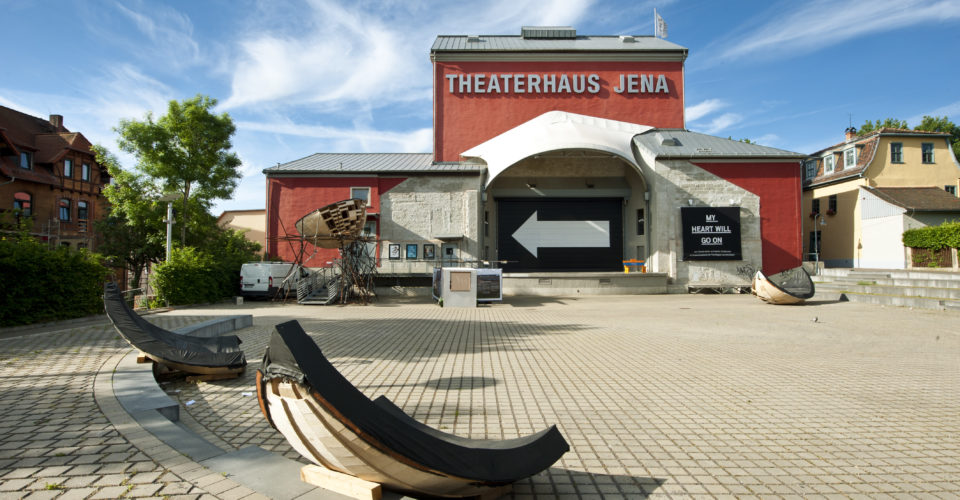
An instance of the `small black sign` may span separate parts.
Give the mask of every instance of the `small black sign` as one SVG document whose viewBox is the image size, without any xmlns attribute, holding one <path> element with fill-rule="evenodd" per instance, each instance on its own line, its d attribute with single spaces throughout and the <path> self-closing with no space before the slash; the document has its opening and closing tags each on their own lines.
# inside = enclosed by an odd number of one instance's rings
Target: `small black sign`
<svg viewBox="0 0 960 500">
<path fill-rule="evenodd" d="M 683 260 L 741 260 L 740 207 L 681 207 L 681 211 L 683 247 Z"/>
<path fill-rule="evenodd" d="M 477 298 L 478 302 L 485 302 L 502 300 L 502 269 L 491 269 L 481 268 L 477 270 Z"/>
</svg>

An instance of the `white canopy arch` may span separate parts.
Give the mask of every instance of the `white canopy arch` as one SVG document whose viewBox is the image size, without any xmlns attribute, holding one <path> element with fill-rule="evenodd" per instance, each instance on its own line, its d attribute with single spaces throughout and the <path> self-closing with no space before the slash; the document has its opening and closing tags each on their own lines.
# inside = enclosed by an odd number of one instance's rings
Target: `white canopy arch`
<svg viewBox="0 0 960 500">
<path fill-rule="evenodd" d="M 508 168 L 523 159 L 543 152 L 570 149 L 588 149 L 604 151 L 619 156 L 634 167 L 638 167 L 631 148 L 632 138 L 654 127 L 559 111 L 550 111 L 528 121 L 462 153 L 462 157 L 483 159 L 486 163 L 488 171 L 487 185 Z"/>
</svg>

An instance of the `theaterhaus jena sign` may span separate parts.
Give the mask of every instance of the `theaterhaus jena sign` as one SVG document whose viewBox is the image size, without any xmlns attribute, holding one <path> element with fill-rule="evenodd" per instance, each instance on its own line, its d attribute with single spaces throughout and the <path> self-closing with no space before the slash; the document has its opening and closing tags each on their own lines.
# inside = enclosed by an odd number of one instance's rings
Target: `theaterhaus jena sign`
<svg viewBox="0 0 960 500">
<path fill-rule="evenodd" d="M 681 214 L 683 249 L 683 260 L 741 260 L 740 207 L 681 207 Z"/>
</svg>

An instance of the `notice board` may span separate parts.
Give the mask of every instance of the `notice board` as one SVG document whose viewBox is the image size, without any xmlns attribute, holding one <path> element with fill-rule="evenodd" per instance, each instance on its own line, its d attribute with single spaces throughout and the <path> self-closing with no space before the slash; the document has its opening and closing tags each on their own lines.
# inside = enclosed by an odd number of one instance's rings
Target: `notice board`
<svg viewBox="0 0 960 500">
<path fill-rule="evenodd" d="M 681 216 L 683 251 L 682 257 L 683 261 L 692 260 L 742 260 L 740 221 L 740 207 L 681 207 Z"/>
</svg>

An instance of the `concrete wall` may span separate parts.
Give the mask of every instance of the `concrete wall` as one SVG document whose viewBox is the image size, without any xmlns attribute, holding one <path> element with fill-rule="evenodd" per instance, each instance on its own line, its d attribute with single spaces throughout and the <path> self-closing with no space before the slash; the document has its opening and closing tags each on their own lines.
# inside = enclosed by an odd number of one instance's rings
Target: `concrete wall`
<svg viewBox="0 0 960 500">
<path fill-rule="evenodd" d="M 652 158 L 643 156 L 641 165 L 643 176 L 652 187 L 648 213 L 650 239 L 650 255 L 647 268 L 652 272 L 665 273 L 672 279 L 672 291 L 683 291 L 686 285 L 699 283 L 741 285 L 749 283 L 754 273 L 763 266 L 763 260 L 761 239 L 760 197 L 685 160 L 672 160 L 656 161 Z M 742 261 L 682 261 L 682 241 L 680 208 L 686 206 L 740 206 Z"/>
<path fill-rule="evenodd" d="M 380 274 L 428 274 L 442 257 L 441 253 L 445 244 L 457 244 L 459 261 L 476 261 L 481 257 L 480 236 L 481 219 L 480 206 L 481 181 L 479 176 L 444 176 L 433 175 L 407 178 L 380 197 L 380 243 L 379 254 L 381 261 Z M 426 259 L 423 255 L 423 244 L 434 244 L 436 250 L 435 259 Z M 389 244 L 399 244 L 401 249 L 400 259 L 390 260 L 389 253 Z M 406 247 L 409 243 L 417 245 L 418 257 L 414 259 L 406 259 Z M 445 240 L 440 237 L 463 235 L 461 240 Z"/>
</svg>

